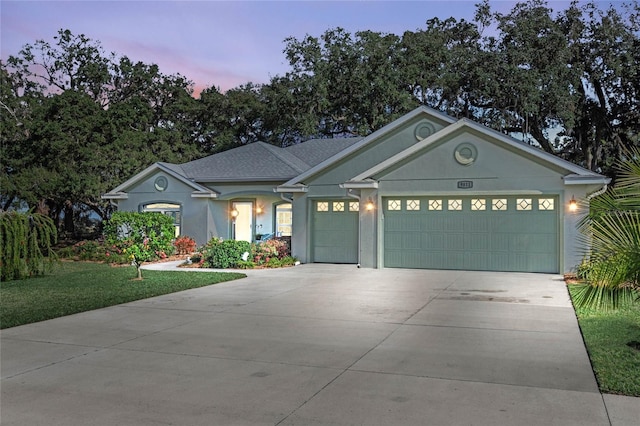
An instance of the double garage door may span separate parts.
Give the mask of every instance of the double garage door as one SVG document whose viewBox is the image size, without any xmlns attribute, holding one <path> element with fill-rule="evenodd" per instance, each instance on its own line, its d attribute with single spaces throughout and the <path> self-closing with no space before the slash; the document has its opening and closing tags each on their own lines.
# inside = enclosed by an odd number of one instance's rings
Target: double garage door
<svg viewBox="0 0 640 426">
<path fill-rule="evenodd" d="M 557 273 L 559 269 L 558 198 L 547 196 L 498 196 L 459 197 L 390 197 L 383 199 L 384 243 L 384 267 L 537 272 Z"/>
<path fill-rule="evenodd" d="M 384 235 L 382 245 L 384 267 L 535 272 L 555 273 L 559 272 L 559 230 L 558 199 L 552 196 L 509 196 L 498 195 L 470 197 L 383 197 L 381 209 Z M 358 263 L 358 202 L 347 200 L 321 200 L 312 202 L 312 261 L 319 263 Z"/>
</svg>

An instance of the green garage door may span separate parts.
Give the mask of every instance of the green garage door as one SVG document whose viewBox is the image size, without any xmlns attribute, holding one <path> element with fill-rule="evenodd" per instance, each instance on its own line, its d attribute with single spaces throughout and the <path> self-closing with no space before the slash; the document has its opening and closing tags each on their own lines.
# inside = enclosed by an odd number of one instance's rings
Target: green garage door
<svg viewBox="0 0 640 426">
<path fill-rule="evenodd" d="M 557 273 L 559 269 L 558 205 L 557 198 L 550 196 L 496 196 L 471 197 L 391 197 L 383 199 L 384 225 L 384 263 L 385 267 L 535 272 Z"/>
<path fill-rule="evenodd" d="M 359 205 L 358 201 L 342 200 L 321 200 L 312 202 L 312 258 L 315 263 L 358 263 L 358 217 Z"/>
</svg>

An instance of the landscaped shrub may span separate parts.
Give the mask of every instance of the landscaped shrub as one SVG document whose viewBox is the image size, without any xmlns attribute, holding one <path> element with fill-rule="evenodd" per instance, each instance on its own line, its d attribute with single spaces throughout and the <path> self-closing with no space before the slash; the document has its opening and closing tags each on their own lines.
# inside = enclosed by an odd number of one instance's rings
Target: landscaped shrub
<svg viewBox="0 0 640 426">
<path fill-rule="evenodd" d="M 196 249 L 196 241 L 191 238 L 187 236 L 181 236 L 175 240 L 174 244 L 176 251 L 176 253 L 180 255 L 189 254 L 193 253 Z"/>
<path fill-rule="evenodd" d="M 290 255 L 287 243 L 281 240 L 274 239 L 253 244 L 251 254 L 253 261 L 256 265 L 262 265 L 267 264 L 273 260 L 273 259 L 278 260 L 282 259 Z M 275 265 L 274 261 L 271 265 Z"/>
<path fill-rule="evenodd" d="M 33 213 L 0 212 L 0 277 L 2 281 L 20 279 L 36 275 L 42 275 L 52 267 L 55 256 L 51 246 L 57 241 L 57 232 L 53 221 L 44 215 Z"/>
<path fill-rule="evenodd" d="M 229 240 L 224 240 L 217 238 L 213 238 L 200 250 L 204 259 L 203 267 L 208 268 L 233 268 L 238 267 L 239 263 L 243 260 L 242 256 L 246 253 L 250 253 L 251 249 L 251 244 L 245 241 Z"/>
<path fill-rule="evenodd" d="M 116 212 L 104 226 L 105 242 L 109 245 L 114 246 L 126 253 L 138 269 L 138 278 L 141 279 L 141 273 L 140 266 L 145 262 L 166 257 L 174 252 L 173 242 L 175 229 L 172 218 L 161 213 L 153 212 L 144 212 L 140 213 L 130 212 Z"/>
<path fill-rule="evenodd" d="M 96 261 L 122 264 L 131 262 L 128 256 L 124 251 L 125 247 L 114 245 L 106 245 L 102 239 L 96 240 L 83 240 L 78 242 L 73 245 L 59 249 L 57 253 L 60 258 L 85 261 Z"/>
</svg>

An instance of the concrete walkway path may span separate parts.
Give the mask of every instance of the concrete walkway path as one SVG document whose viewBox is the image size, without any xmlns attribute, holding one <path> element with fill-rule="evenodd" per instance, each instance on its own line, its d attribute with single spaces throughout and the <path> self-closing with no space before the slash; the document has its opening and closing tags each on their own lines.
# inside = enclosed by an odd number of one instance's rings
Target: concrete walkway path
<svg viewBox="0 0 640 426">
<path fill-rule="evenodd" d="M 638 399 L 600 395 L 562 277 L 556 275 L 387 269 L 371 270 L 339 265 L 302 265 L 295 268 L 249 271 L 247 278 L 0 331 L 2 390 L 0 422 L 3 426 L 16 425 L 457 425 L 638 425 L 640 410 Z"/>
</svg>

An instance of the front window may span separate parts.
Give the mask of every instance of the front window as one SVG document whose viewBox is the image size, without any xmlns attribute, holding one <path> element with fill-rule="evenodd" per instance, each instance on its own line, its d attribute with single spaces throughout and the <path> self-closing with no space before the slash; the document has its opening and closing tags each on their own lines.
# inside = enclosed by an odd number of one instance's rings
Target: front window
<svg viewBox="0 0 640 426">
<path fill-rule="evenodd" d="M 291 236 L 292 232 L 292 207 L 290 203 L 280 204 L 276 206 L 276 236 Z"/>
<path fill-rule="evenodd" d="M 181 222 L 181 207 L 179 204 L 165 203 L 151 203 L 143 206 L 142 211 L 145 212 L 159 212 L 172 217 L 174 222 L 175 231 L 175 235 L 177 238 L 180 234 Z"/>
</svg>

